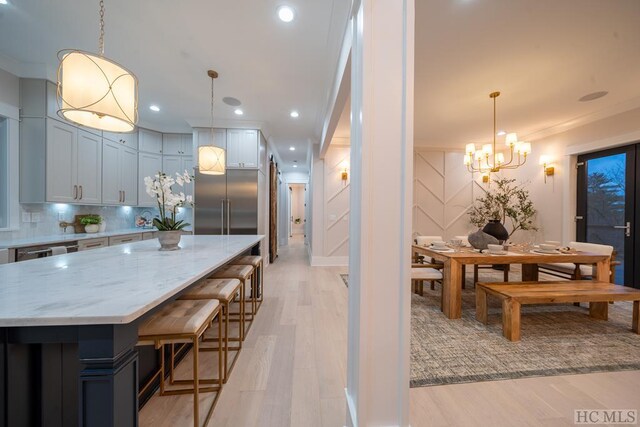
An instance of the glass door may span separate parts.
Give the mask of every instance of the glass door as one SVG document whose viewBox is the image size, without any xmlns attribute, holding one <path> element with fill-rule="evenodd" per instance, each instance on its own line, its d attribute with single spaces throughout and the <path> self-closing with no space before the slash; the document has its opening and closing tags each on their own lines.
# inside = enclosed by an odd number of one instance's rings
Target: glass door
<svg viewBox="0 0 640 427">
<path fill-rule="evenodd" d="M 636 201 L 636 169 L 637 145 L 627 146 L 579 156 L 578 163 L 577 240 L 586 242 L 604 244 L 613 246 L 616 253 L 616 261 L 620 263 L 615 268 L 615 283 L 629 286 L 640 287 L 637 276 L 640 272 L 640 267 L 634 272 L 634 238 L 635 232 L 634 221 Z"/>
</svg>

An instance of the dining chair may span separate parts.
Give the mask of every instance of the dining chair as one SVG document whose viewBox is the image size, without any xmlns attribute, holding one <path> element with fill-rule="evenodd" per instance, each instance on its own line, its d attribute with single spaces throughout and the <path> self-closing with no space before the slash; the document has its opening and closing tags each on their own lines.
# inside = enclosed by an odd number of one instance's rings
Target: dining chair
<svg viewBox="0 0 640 427">
<path fill-rule="evenodd" d="M 593 279 L 595 275 L 594 272 L 594 265 L 574 263 L 550 263 L 548 264 L 538 264 L 538 271 L 550 275 L 571 280 L 576 280 Z M 568 246 L 579 251 L 611 256 L 610 282 L 615 283 L 615 267 L 621 263 L 614 260 L 617 254 L 613 247 L 614 246 L 583 242 L 570 242 Z"/>
<path fill-rule="evenodd" d="M 422 246 L 428 246 L 432 243 L 436 241 L 443 241 L 443 236 L 433 236 L 419 235 L 414 237 L 414 244 Z M 427 261 L 432 264 L 440 264 L 442 263 L 431 258 Z M 416 259 L 424 259 L 424 256 L 418 255 Z"/>
</svg>

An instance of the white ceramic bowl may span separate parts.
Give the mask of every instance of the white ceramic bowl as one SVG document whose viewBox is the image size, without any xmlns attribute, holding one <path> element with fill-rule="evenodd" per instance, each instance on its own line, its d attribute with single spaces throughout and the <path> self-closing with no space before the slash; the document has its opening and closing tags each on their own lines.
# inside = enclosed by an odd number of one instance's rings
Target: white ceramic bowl
<svg viewBox="0 0 640 427">
<path fill-rule="evenodd" d="M 437 249 L 446 249 L 446 242 L 442 241 L 435 241 L 433 242 L 432 243 L 433 247 Z"/>
</svg>

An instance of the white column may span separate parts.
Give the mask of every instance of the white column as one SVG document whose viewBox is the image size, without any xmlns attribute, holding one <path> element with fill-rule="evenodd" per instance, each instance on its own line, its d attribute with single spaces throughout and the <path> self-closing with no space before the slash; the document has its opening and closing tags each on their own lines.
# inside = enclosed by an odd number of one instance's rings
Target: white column
<svg viewBox="0 0 640 427">
<path fill-rule="evenodd" d="M 348 426 L 409 426 L 410 250 L 412 215 L 414 33 L 414 0 L 361 0 L 354 15 L 352 59 L 351 193 L 348 351 L 347 382 Z"/>
</svg>

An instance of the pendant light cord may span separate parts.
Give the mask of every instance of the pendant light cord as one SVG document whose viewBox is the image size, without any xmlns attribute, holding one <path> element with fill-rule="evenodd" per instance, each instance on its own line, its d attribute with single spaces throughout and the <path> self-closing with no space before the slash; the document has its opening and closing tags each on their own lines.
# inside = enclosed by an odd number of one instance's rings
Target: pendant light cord
<svg viewBox="0 0 640 427">
<path fill-rule="evenodd" d="M 99 11 L 100 19 L 100 26 L 99 47 L 99 52 L 101 56 L 104 56 L 104 5 L 104 1 L 100 0 L 99 4 L 100 6 L 100 13 Z"/>
</svg>

